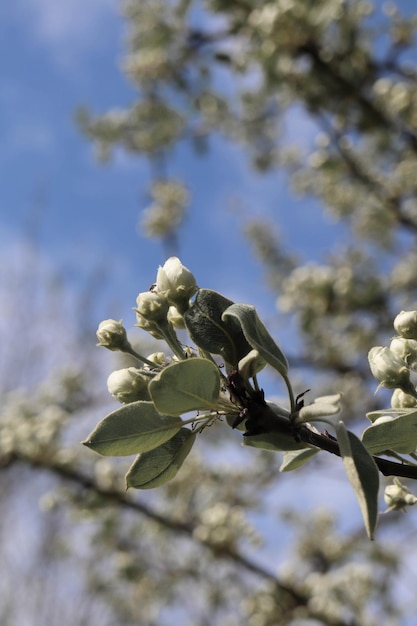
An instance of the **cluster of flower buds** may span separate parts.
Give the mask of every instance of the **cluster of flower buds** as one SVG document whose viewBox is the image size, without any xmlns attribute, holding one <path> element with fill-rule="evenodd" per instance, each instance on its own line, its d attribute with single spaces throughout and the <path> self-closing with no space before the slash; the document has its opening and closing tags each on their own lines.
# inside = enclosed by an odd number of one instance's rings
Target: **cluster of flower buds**
<svg viewBox="0 0 417 626">
<path fill-rule="evenodd" d="M 137 306 L 135 310 L 137 319 L 137 326 L 146 330 L 156 338 L 165 338 L 167 326 L 172 325 L 176 327 L 182 327 L 182 316 L 189 307 L 190 298 L 197 292 L 197 285 L 194 277 L 190 270 L 183 265 L 177 257 L 170 257 L 163 266 L 159 267 L 155 283 L 148 292 L 140 293 L 137 298 Z"/>
<path fill-rule="evenodd" d="M 415 406 L 417 398 L 416 386 L 411 382 L 410 377 L 411 370 L 417 371 L 417 311 L 403 311 L 394 319 L 394 328 L 400 334 L 392 339 L 389 347 L 378 346 L 371 348 L 368 354 L 368 359 L 371 371 L 373 375 L 379 383 L 379 387 L 384 387 L 395 390 L 392 399 L 392 408 L 409 408 Z"/>
<path fill-rule="evenodd" d="M 139 293 L 134 310 L 136 314 L 136 326 L 145 330 L 157 339 L 164 339 L 168 344 L 178 359 L 183 359 L 187 357 L 187 350 L 181 346 L 173 328 L 184 328 L 183 314 L 189 307 L 190 299 L 196 292 L 198 288 L 194 277 L 190 270 L 183 265 L 177 257 L 170 257 L 158 271 L 155 284 L 146 292 Z M 132 347 L 128 340 L 126 331 L 121 321 L 109 319 L 100 323 L 97 331 L 98 345 L 113 351 L 121 351 L 133 356 L 151 369 L 159 369 L 166 364 L 166 356 L 162 353 L 158 353 L 158 358 L 153 355 L 145 357 L 137 353 Z M 113 372 L 109 377 L 108 382 L 109 392 L 122 403 L 126 403 L 150 398 L 147 390 L 148 380 L 136 368 L 130 367 Z"/>
</svg>

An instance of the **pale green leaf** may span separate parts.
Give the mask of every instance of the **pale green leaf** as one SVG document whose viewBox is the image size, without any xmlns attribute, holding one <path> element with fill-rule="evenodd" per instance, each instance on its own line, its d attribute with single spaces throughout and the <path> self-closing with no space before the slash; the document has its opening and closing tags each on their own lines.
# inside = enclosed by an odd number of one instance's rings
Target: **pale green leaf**
<svg viewBox="0 0 417 626">
<path fill-rule="evenodd" d="M 111 413 L 101 421 L 83 443 L 88 447 L 103 455 L 110 456 L 125 456 L 149 451 L 159 446 L 174 436 L 179 430 L 184 422 L 179 418 L 160 414 L 155 408 L 152 402 L 144 401 L 137 401 L 124 406 Z"/>
<path fill-rule="evenodd" d="M 378 516 L 378 506 L 379 474 L 378 469 L 373 459 L 360 440 L 351 432 L 346 429 L 344 424 L 340 421 L 336 427 L 336 434 L 345 470 L 348 478 L 355 492 L 362 514 L 369 539 L 373 538 Z"/>
<path fill-rule="evenodd" d="M 382 453 L 387 450 L 391 450 L 398 453 L 407 454 L 414 452 L 417 446 L 417 411 L 415 410 L 407 414 L 404 414 L 391 420 L 373 424 L 366 429 L 362 435 L 362 442 L 367 449 L 372 454 L 377 454 Z"/>
<path fill-rule="evenodd" d="M 284 354 L 275 342 L 258 316 L 256 310 L 253 306 L 244 304 L 231 304 L 223 314 L 222 319 L 227 320 L 234 319 L 239 322 L 245 337 L 250 346 L 258 351 L 262 358 L 279 372 L 285 376 L 288 370 L 288 363 Z"/>
<path fill-rule="evenodd" d="M 390 407 L 389 409 L 385 409 L 373 411 L 368 413 L 366 413 L 366 417 L 373 423 L 379 418 L 387 416 L 396 417 L 404 415 L 410 413 L 410 409 L 402 408 L 394 408 Z"/>
<path fill-rule="evenodd" d="M 190 358 L 190 359 L 178 362 L 165 368 L 153 378 L 149 385 L 149 391 L 157 409 L 163 414 L 175 416 L 194 410 L 207 410 L 216 409 L 218 403 L 220 388 L 220 375 L 217 366 L 209 360 L 201 358 Z"/>
<path fill-rule="evenodd" d="M 305 464 L 308 460 L 314 456 L 319 452 L 319 448 L 314 448 L 312 447 L 299 450 L 285 452 L 283 456 L 283 460 L 281 465 L 279 469 L 281 472 L 285 472 L 294 470 L 300 467 Z"/>
<path fill-rule="evenodd" d="M 176 475 L 190 451 L 194 443 L 196 435 L 191 431 L 185 428 L 181 428 L 174 437 L 159 447 L 151 451 L 140 455 L 131 466 L 126 476 L 126 486 L 138 489 L 148 489 L 158 487 L 169 481 Z"/>
</svg>

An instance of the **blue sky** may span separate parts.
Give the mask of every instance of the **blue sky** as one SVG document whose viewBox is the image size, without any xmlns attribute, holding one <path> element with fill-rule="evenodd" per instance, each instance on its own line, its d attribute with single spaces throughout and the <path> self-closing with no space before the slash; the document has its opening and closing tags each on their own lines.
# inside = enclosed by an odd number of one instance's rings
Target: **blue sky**
<svg viewBox="0 0 417 626">
<path fill-rule="evenodd" d="M 118 153 L 109 165 L 103 166 L 96 162 L 91 144 L 79 132 L 74 122 L 74 110 L 82 103 L 98 113 L 130 103 L 136 94 L 119 69 L 126 27 L 120 14 L 118 0 L 67 0 L 64 4 L 52 0 L 18 0 L 12 3 L 3 3 L 0 12 L 4 28 L 0 44 L 2 63 L 0 166 L 1 170 L 0 239 L 4 251 L 19 240 L 28 223 L 38 222 L 40 251 L 52 268 L 63 268 L 71 276 L 82 277 L 99 264 L 110 264 L 108 289 L 123 311 L 113 311 L 112 317 L 120 317 L 134 301 L 137 292 L 147 289 L 159 264 L 165 260 L 161 243 L 138 236 L 137 225 L 140 212 L 147 204 L 146 190 L 149 182 L 149 170 L 147 162 Z M 190 216 L 179 237 L 181 259 L 194 271 L 200 285 L 217 289 L 232 298 L 251 302 L 267 315 L 273 314 L 274 301 L 262 279 L 262 269 L 251 255 L 241 232 L 242 218 L 228 208 L 234 201 L 242 205 L 249 215 L 271 216 L 282 233 L 298 246 L 304 257 L 319 257 L 331 244 L 334 226 L 327 224 L 317 227 L 318 212 L 314 205 L 290 197 L 284 175 L 277 173 L 267 176 L 253 176 L 245 157 L 235 148 L 217 139 L 209 156 L 200 158 L 181 147 L 169 166 L 170 174 L 182 176 L 191 190 L 192 202 Z M 294 127 L 303 139 L 312 135 L 312 129 L 299 111 L 294 116 Z M 112 312 L 103 311 L 104 318 Z"/>
</svg>

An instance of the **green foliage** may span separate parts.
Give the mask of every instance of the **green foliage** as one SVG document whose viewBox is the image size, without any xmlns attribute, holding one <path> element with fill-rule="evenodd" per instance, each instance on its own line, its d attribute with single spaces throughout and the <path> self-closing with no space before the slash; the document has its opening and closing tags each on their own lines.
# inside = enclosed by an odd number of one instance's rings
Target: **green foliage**
<svg viewBox="0 0 417 626">
<path fill-rule="evenodd" d="M 161 445 L 174 436 L 182 426 L 182 420 L 158 413 L 151 401 L 136 401 L 114 411 L 102 420 L 83 443 L 88 447 L 103 455 L 118 456 L 125 456 L 149 451 Z"/>
<path fill-rule="evenodd" d="M 278 419 L 276 424 L 274 424 L 275 430 L 271 432 L 261 433 L 253 435 L 246 434 L 244 438 L 244 445 L 256 448 L 278 452 L 283 452 L 302 449 L 306 448 L 306 443 L 299 441 L 289 432 L 287 423 L 283 422 L 281 432 L 278 430 L 279 426 Z"/>
<path fill-rule="evenodd" d="M 262 358 L 270 365 L 274 368 L 285 378 L 288 368 L 288 363 L 286 357 L 274 341 L 262 322 L 259 318 L 254 307 L 242 304 L 235 304 L 228 307 L 221 317 L 225 320 L 231 318 L 237 320 L 247 341 L 253 349 L 257 350 Z"/>
<path fill-rule="evenodd" d="M 184 315 L 185 324 L 190 337 L 200 349 L 221 355 L 230 366 L 236 367 L 238 363 L 249 351 L 250 347 L 239 325 L 234 321 L 223 317 L 224 312 L 234 303 L 217 292 L 206 289 L 200 289 L 193 304 Z"/>
<path fill-rule="evenodd" d="M 174 478 L 181 467 L 185 459 L 191 450 L 195 440 L 195 434 L 185 428 L 181 428 L 171 439 L 155 449 L 140 455 L 136 461 L 131 466 L 126 475 L 126 486 L 141 489 L 147 489 L 161 486 L 165 483 Z"/>
<path fill-rule="evenodd" d="M 304 465 L 307 461 L 318 453 L 320 449 L 309 448 L 305 448 L 305 449 L 293 451 L 286 451 L 283 456 L 283 460 L 280 469 L 281 472 L 285 472 L 294 470 Z"/>
<path fill-rule="evenodd" d="M 362 435 L 362 442 L 371 454 L 381 454 L 388 450 L 391 450 L 400 454 L 411 454 L 417 449 L 417 411 L 411 409 L 411 412 L 405 412 L 401 415 L 394 417 L 379 418 L 374 424 L 365 429 Z"/>
<path fill-rule="evenodd" d="M 356 494 L 362 513 L 367 532 L 370 539 L 374 538 L 374 533 L 378 517 L 378 506 L 379 474 L 377 466 L 367 450 L 357 437 L 352 433 L 346 430 L 343 422 L 339 421 L 336 427 L 336 432 L 344 467 L 349 480 Z"/>
<path fill-rule="evenodd" d="M 150 394 L 157 410 L 168 415 L 177 415 L 197 410 L 209 410 L 216 408 L 220 390 L 220 376 L 218 368 L 212 363 L 204 359 L 196 358 L 185 361 L 175 363 L 164 369 L 153 378 L 149 385 Z"/>
</svg>

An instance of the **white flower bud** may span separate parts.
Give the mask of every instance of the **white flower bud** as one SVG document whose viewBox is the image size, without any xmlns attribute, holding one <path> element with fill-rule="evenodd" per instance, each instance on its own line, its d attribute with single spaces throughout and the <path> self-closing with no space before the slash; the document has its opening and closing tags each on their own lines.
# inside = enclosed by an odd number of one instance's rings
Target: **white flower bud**
<svg viewBox="0 0 417 626">
<path fill-rule="evenodd" d="M 377 425 L 393 421 L 395 419 L 393 416 L 389 415 L 385 415 L 378 417 L 373 423 L 373 425 Z"/>
<path fill-rule="evenodd" d="M 404 510 L 406 506 L 410 506 L 417 503 L 417 497 L 414 496 L 407 487 L 402 484 L 397 478 L 394 478 L 394 484 L 386 486 L 384 493 L 384 500 L 388 507 L 388 511 L 401 509 Z"/>
<path fill-rule="evenodd" d="M 371 371 L 374 377 L 379 382 L 381 386 L 392 389 L 399 388 L 406 392 L 415 391 L 409 380 L 410 373 L 406 363 L 403 359 L 386 347 L 379 347 L 372 347 L 368 354 L 368 359 Z"/>
<path fill-rule="evenodd" d="M 156 289 L 158 293 L 165 296 L 171 304 L 177 307 L 178 311 L 182 314 L 188 308 L 190 298 L 194 295 L 197 290 L 197 285 L 194 276 L 190 270 L 184 266 L 177 257 L 170 257 L 165 263 L 163 267 L 159 267 L 156 280 Z"/>
<path fill-rule="evenodd" d="M 168 312 L 168 319 L 176 329 L 185 329 L 185 324 L 183 316 L 179 313 L 177 308 L 174 306 L 170 306 Z"/>
<path fill-rule="evenodd" d="M 122 403 L 128 403 L 140 400 L 149 400 L 150 398 L 148 391 L 148 379 L 141 374 L 140 370 L 134 367 L 129 367 L 112 372 L 109 376 L 107 382 L 108 392 L 117 400 Z"/>
<path fill-rule="evenodd" d="M 159 325 L 166 326 L 167 324 L 167 316 L 169 307 L 169 303 L 167 299 L 164 295 L 150 291 L 139 293 L 136 301 L 138 307 L 134 309 L 139 316 L 145 320 Z"/>
<path fill-rule="evenodd" d="M 394 337 L 390 344 L 390 350 L 402 358 L 411 369 L 416 370 L 417 368 L 417 340 L 413 339 L 408 339 L 404 337 Z"/>
<path fill-rule="evenodd" d="M 148 361 L 150 361 L 156 365 L 159 366 L 164 366 L 169 364 L 169 362 L 164 352 L 156 352 L 147 356 Z"/>
<path fill-rule="evenodd" d="M 406 393 L 400 389 L 395 389 L 391 397 L 391 407 L 395 409 L 402 409 L 415 408 L 417 405 L 417 399 L 411 395 Z"/>
<path fill-rule="evenodd" d="M 417 339 L 417 311 L 401 311 L 396 317 L 394 321 L 394 327 L 398 334 L 405 338 L 410 339 Z"/>
<path fill-rule="evenodd" d="M 106 347 L 110 350 L 115 351 L 119 350 L 123 351 L 129 346 L 126 331 L 122 324 L 122 319 L 118 322 L 111 319 L 100 322 L 96 334 L 99 341 L 98 346 Z"/>
</svg>

